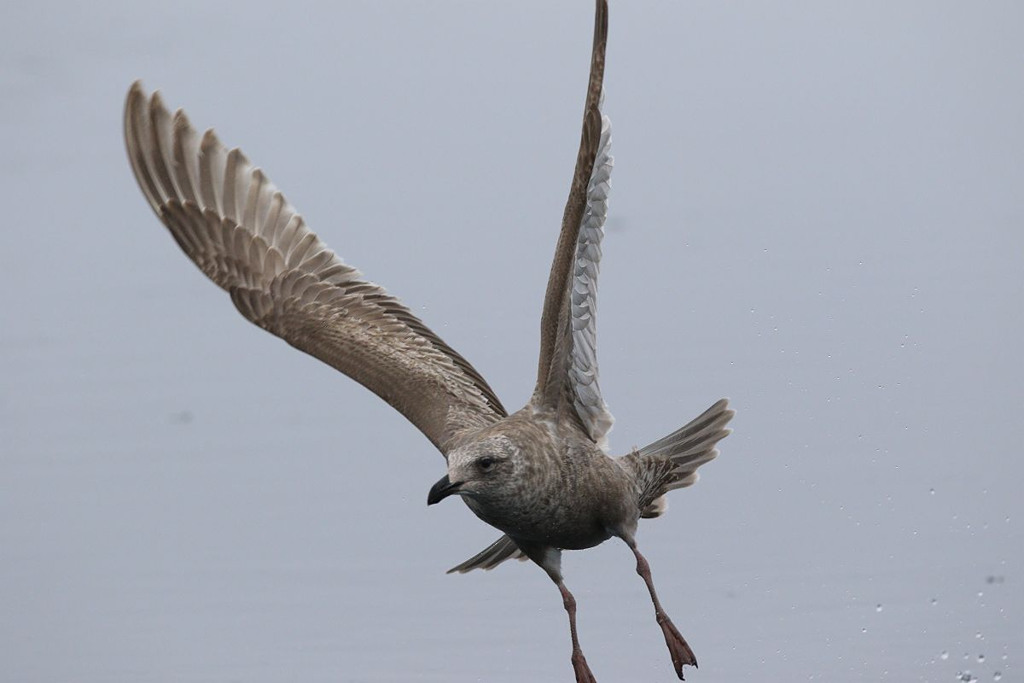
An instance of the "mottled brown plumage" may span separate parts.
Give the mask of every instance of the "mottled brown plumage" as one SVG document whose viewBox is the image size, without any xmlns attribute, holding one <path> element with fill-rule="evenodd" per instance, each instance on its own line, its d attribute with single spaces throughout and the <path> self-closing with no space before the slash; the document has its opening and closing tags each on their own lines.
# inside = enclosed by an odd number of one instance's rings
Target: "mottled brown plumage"
<svg viewBox="0 0 1024 683">
<path fill-rule="evenodd" d="M 596 353 L 596 287 L 611 168 L 610 123 L 601 110 L 608 14 L 606 0 L 597 0 L 593 51 L 579 152 L 549 280 L 542 317 L 537 384 L 528 405 L 510 416 L 480 374 L 396 299 L 363 277 L 324 245 L 271 182 L 236 149 L 228 151 L 210 130 L 200 137 L 180 110 L 170 115 L 157 92 L 147 98 L 139 82 L 132 86 L 125 106 L 125 135 L 131 165 L 144 195 L 181 248 L 210 279 L 228 292 L 237 309 L 252 322 L 355 379 L 388 402 L 414 423 L 447 458 L 447 474 L 429 491 L 428 504 L 458 494 L 478 517 L 505 533 L 495 543 L 451 570 L 491 569 L 509 558 L 532 559 L 557 583 L 570 621 L 573 666 L 578 683 L 594 681 L 577 638 L 575 600 L 563 582 L 560 567 L 561 550 L 590 548 L 614 536 L 623 539 L 632 550 L 680 679 L 683 665 L 697 665 L 691 650 L 664 612 L 653 586 L 648 563 L 634 541 L 639 518 L 663 514 L 666 492 L 694 484 L 699 466 L 713 459 L 733 413 L 722 399 L 686 426 L 648 446 L 618 458 L 608 456 L 606 435 L 613 422 L 599 389 Z"/>
</svg>

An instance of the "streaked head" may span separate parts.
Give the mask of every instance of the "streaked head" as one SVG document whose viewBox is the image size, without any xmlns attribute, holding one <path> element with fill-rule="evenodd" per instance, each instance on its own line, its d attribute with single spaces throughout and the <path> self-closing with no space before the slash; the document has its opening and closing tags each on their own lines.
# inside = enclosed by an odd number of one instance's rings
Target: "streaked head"
<svg viewBox="0 0 1024 683">
<path fill-rule="evenodd" d="M 519 469 L 518 449 L 504 436 L 494 436 L 481 441 L 460 446 L 448 455 L 448 473 L 432 487 L 428 495 L 428 505 L 432 505 L 451 495 L 459 495 L 483 501 L 490 497 L 501 496 L 500 492 L 508 487 Z"/>
</svg>

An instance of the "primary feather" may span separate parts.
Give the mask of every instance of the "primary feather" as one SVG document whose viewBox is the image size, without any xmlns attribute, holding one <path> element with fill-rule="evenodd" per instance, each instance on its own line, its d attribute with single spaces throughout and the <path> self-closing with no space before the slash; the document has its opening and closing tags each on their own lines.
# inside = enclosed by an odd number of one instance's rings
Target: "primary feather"
<svg viewBox="0 0 1024 683">
<path fill-rule="evenodd" d="M 395 298 L 345 263 L 314 234 L 277 188 L 237 149 L 227 150 L 211 130 L 199 137 L 181 110 L 171 116 L 157 92 L 148 98 L 137 81 L 128 94 L 125 112 L 125 136 L 132 168 L 148 202 L 185 253 L 213 281 L 228 292 L 236 307 L 247 319 L 355 379 L 387 401 L 415 424 L 444 454 L 454 447 L 461 437 L 507 415 L 503 405 L 477 371 Z"/>
</svg>

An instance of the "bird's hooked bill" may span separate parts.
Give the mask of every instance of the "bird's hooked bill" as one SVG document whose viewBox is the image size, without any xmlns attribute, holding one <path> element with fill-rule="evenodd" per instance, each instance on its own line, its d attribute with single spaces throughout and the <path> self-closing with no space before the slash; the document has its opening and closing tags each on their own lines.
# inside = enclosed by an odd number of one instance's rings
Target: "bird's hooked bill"
<svg viewBox="0 0 1024 683">
<path fill-rule="evenodd" d="M 452 483 L 446 474 L 429 490 L 427 501 L 428 505 L 436 504 L 448 496 L 459 493 L 459 489 L 463 483 L 462 481 Z"/>
</svg>

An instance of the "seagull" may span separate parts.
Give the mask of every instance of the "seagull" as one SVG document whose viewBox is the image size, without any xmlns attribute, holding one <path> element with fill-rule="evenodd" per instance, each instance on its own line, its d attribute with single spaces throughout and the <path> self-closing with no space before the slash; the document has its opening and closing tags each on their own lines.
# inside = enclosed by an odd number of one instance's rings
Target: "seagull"
<svg viewBox="0 0 1024 683">
<path fill-rule="evenodd" d="M 599 388 L 596 352 L 596 288 L 611 169 L 610 122 L 601 109 L 608 21 L 607 0 L 596 0 L 595 30 L 580 146 L 543 304 L 537 382 L 526 406 L 510 415 L 481 374 L 390 293 L 365 278 L 325 245 L 275 186 L 238 148 L 228 150 L 210 129 L 200 136 L 181 109 L 171 114 L 157 91 L 148 96 L 138 80 L 128 91 L 124 116 L 125 143 L 134 175 L 149 204 L 180 247 L 208 278 L 227 291 L 237 310 L 251 322 L 344 373 L 378 395 L 411 421 L 446 458 L 446 474 L 428 491 L 428 506 L 458 495 L 478 517 L 503 533 L 493 544 L 448 572 L 490 570 L 509 559 L 532 560 L 557 584 L 569 622 L 576 683 L 595 682 L 578 640 L 575 599 L 562 580 L 561 551 L 590 548 L 614 537 L 623 540 L 635 556 L 637 572 L 645 582 L 677 676 L 683 679 L 683 665 L 698 666 L 692 650 L 666 613 L 654 588 L 649 564 L 635 542 L 639 519 L 659 517 L 666 509 L 665 493 L 695 484 L 700 466 L 717 457 L 716 443 L 730 433 L 726 426 L 734 414 L 724 398 L 674 433 L 617 458 L 609 455 L 607 437 L 613 421 Z"/>
</svg>

